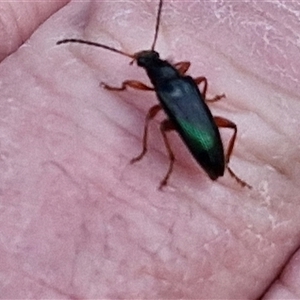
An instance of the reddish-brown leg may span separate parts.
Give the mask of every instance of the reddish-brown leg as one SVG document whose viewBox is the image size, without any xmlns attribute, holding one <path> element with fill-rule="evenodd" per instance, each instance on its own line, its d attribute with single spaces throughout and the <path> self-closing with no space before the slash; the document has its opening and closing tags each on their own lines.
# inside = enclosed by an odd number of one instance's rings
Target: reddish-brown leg
<svg viewBox="0 0 300 300">
<path fill-rule="evenodd" d="M 229 120 L 222 117 L 216 116 L 215 115 L 214 120 L 216 124 L 219 128 L 230 128 L 234 130 L 233 136 L 231 138 L 225 155 L 226 167 L 230 175 L 234 178 L 235 178 L 238 183 L 243 187 L 247 186 L 247 187 L 251 189 L 252 187 L 244 181 L 237 176 L 230 168 L 228 165 L 233 149 L 237 134 L 237 128 L 236 124 Z"/>
<path fill-rule="evenodd" d="M 130 163 L 134 163 L 142 159 L 145 154 L 146 154 L 147 150 L 148 132 L 148 127 L 151 120 L 156 116 L 158 112 L 162 109 L 160 105 L 156 105 L 152 107 L 151 107 L 148 112 L 146 116 L 144 127 L 143 144 L 143 148 L 141 153 L 136 157 L 131 160 Z"/>
<path fill-rule="evenodd" d="M 155 89 L 153 88 L 148 86 L 141 82 L 134 80 L 126 80 L 122 83 L 121 87 L 113 87 L 106 84 L 102 82 L 101 83 L 100 85 L 104 88 L 108 90 L 115 91 L 122 91 L 126 89 L 128 87 L 130 87 L 134 89 L 145 90 L 149 90 L 153 91 Z"/>
<path fill-rule="evenodd" d="M 203 82 L 204 84 L 202 94 L 205 100 L 206 98 L 207 87 L 208 85 L 206 77 L 202 76 L 200 76 L 195 78 L 194 79 L 195 83 L 198 85 L 202 83 Z"/>
<path fill-rule="evenodd" d="M 187 71 L 189 68 L 191 64 L 190 62 L 186 61 L 182 62 L 179 62 L 174 64 L 174 66 L 178 71 L 181 75 L 184 75 Z"/>
<path fill-rule="evenodd" d="M 202 94 L 205 100 L 205 101 L 210 102 L 215 102 L 220 100 L 225 97 L 226 97 L 225 94 L 217 95 L 213 98 L 209 99 L 206 98 L 207 87 L 208 85 L 206 77 L 201 76 L 199 77 L 194 78 L 195 83 L 198 85 L 202 83 L 203 81 L 204 85 L 203 89 Z"/>
<path fill-rule="evenodd" d="M 196 84 L 198 85 L 202 83 L 203 81 L 204 85 L 202 93 L 202 94 L 205 100 L 205 101 L 214 102 L 218 101 L 227 96 L 224 95 L 226 94 L 217 95 L 213 98 L 209 99 L 206 98 L 207 87 L 208 85 L 206 77 L 202 76 L 198 76 L 200 77 L 193 78 Z M 191 64 L 190 62 L 186 61 L 182 62 L 175 63 L 174 66 L 178 71 L 181 75 L 184 75 L 188 70 Z"/>
<path fill-rule="evenodd" d="M 214 96 L 214 97 L 209 99 L 205 98 L 205 101 L 208 102 L 216 102 L 226 97 L 227 96 L 223 93 L 224 94 Z"/>
<path fill-rule="evenodd" d="M 167 132 L 173 130 L 175 130 L 173 123 L 170 120 L 166 119 L 165 120 L 161 122 L 160 128 L 168 154 L 170 163 L 169 162 L 169 167 L 167 172 L 165 176 L 161 182 L 159 187 L 160 191 L 165 185 L 167 185 L 168 180 L 172 172 L 175 159 L 175 157 L 172 150 L 167 137 Z"/>
</svg>

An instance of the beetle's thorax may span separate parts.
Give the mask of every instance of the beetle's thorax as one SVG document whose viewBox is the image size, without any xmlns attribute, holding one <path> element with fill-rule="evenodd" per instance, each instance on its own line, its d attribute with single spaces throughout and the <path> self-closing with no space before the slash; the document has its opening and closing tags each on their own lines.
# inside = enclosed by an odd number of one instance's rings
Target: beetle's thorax
<svg viewBox="0 0 300 300">
<path fill-rule="evenodd" d="M 146 51 L 141 51 L 135 54 L 137 65 L 145 69 L 154 87 L 156 87 L 162 82 L 166 80 L 174 79 L 180 77 L 180 75 L 176 69 L 169 62 L 165 60 L 161 60 L 157 52 L 153 50 L 144 50 Z"/>
</svg>

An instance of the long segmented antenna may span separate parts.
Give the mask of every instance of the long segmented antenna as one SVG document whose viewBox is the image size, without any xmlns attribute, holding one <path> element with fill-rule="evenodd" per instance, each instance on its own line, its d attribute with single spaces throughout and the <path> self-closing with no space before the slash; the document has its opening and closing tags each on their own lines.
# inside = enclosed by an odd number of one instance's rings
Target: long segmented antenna
<svg viewBox="0 0 300 300">
<path fill-rule="evenodd" d="M 130 54 L 127 53 L 120 50 L 116 49 L 112 47 L 107 46 L 103 44 L 98 43 L 84 40 L 78 39 L 65 39 L 58 41 L 56 44 L 58 45 L 66 43 L 78 43 L 90 45 L 106 49 L 120 54 L 131 58 L 134 59 L 135 59 L 134 55 Z"/>
<path fill-rule="evenodd" d="M 79 43 L 93 46 L 103 48 L 128 57 L 133 59 L 131 63 L 129 64 L 131 64 L 136 60 L 136 56 L 134 54 L 130 54 L 114 48 L 103 44 L 85 40 L 71 38 L 73 39 L 65 39 L 61 40 L 56 43 L 58 45 L 68 43 Z M 154 50 L 157 39 L 160 22 L 163 0 L 160 0 L 159 3 L 156 21 L 155 33 L 153 43 L 150 50 Z"/>
<path fill-rule="evenodd" d="M 162 9 L 163 0 L 160 0 L 158 8 L 158 11 L 156 21 L 155 33 L 153 43 L 151 47 L 151 50 L 154 50 L 157 39 L 158 33 L 160 22 L 161 13 Z"/>
</svg>

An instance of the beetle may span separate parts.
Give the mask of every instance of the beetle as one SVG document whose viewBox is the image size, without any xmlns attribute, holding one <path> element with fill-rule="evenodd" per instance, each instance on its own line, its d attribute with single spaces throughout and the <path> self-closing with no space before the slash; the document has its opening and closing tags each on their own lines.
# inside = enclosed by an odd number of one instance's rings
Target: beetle
<svg viewBox="0 0 300 300">
<path fill-rule="evenodd" d="M 159 54 L 155 49 L 158 34 L 163 3 L 163 0 L 159 0 L 154 37 L 150 50 L 144 50 L 131 54 L 103 44 L 80 39 L 64 39 L 57 42 L 57 45 L 68 43 L 79 43 L 102 48 L 128 57 L 132 59 L 130 63 L 131 66 L 135 61 L 137 65 L 145 70 L 153 86 L 153 88 L 139 81 L 133 80 L 125 80 L 120 87 L 113 87 L 101 82 L 102 87 L 111 91 L 125 91 L 128 87 L 140 90 L 149 90 L 154 91 L 160 103 L 150 108 L 146 116 L 144 127 L 143 146 L 141 153 L 136 157 L 131 160 L 131 163 L 137 162 L 143 158 L 147 151 L 148 129 L 150 121 L 162 110 L 166 113 L 167 118 L 160 123 L 160 129 L 169 158 L 169 166 L 166 174 L 160 183 L 159 189 L 162 189 L 167 183 L 173 169 L 175 158 L 166 133 L 174 129 L 179 135 L 196 161 L 205 171 L 213 181 L 224 175 L 225 169 L 227 169 L 229 173 L 241 186 L 251 188 L 251 186 L 237 176 L 228 165 L 233 149 L 237 134 L 237 128 L 236 124 L 225 118 L 218 116 L 213 117 L 206 102 L 211 101 L 218 101 L 226 95 L 218 95 L 208 101 L 206 94 L 208 84 L 206 78 L 202 76 L 194 78 L 185 74 L 188 70 L 191 62 L 185 61 L 174 64 L 160 58 Z M 224 151 L 223 145 L 218 128 L 229 128 L 233 130 L 233 134 L 230 140 L 226 153 Z M 198 87 L 202 82 L 204 86 L 201 93 Z"/>
</svg>

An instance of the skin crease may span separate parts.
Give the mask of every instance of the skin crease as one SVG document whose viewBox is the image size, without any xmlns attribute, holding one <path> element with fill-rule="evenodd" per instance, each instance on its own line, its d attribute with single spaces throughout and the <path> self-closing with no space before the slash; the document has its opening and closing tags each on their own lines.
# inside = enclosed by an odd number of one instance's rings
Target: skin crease
<svg viewBox="0 0 300 300">
<path fill-rule="evenodd" d="M 244 28 L 242 21 L 259 9 L 253 4 L 243 7 L 193 2 L 188 4 L 166 2 L 163 9 L 162 23 L 157 48 L 163 58 L 171 57 L 173 61 L 189 60 L 193 63 L 189 74 L 195 76 L 206 75 L 209 81 L 208 91 L 211 95 L 225 93 L 227 98 L 211 106 L 214 113 L 234 121 L 239 126 L 238 137 L 230 165 L 237 174 L 254 187 L 251 191 L 242 188 L 228 175 L 213 183 L 194 162 L 176 134 L 169 135 L 177 160 L 168 186 L 161 192 L 156 189 L 167 168 L 168 160 L 157 126 L 163 114 L 151 125 L 148 155 L 139 163 L 130 166 L 129 160 L 140 152 L 144 117 L 150 107 L 157 103 L 153 93 L 132 90 L 120 93 L 105 91 L 98 86 L 102 80 L 111 85 L 119 85 L 124 79 L 135 79 L 148 83 L 144 71 L 134 66 L 128 66 L 129 59 L 100 49 L 75 45 L 54 46 L 58 39 L 77 37 L 105 43 L 129 52 L 147 49 L 152 42 L 156 3 L 140 3 L 71 3 L 38 28 L 30 40 L 0 65 L 1 91 L 1 186 L 1 258 L 1 271 L 6 279 L 0 281 L 3 298 L 120 298 L 259 299 L 287 299 L 299 298 L 299 208 L 298 204 L 299 162 L 299 104 L 297 75 L 291 66 L 295 57 L 280 57 L 272 66 L 271 59 L 277 53 L 252 41 L 260 36 L 251 36 L 250 20 Z M 238 30 L 224 18 L 218 19 L 217 12 L 232 12 L 240 20 Z M 225 144 L 230 136 L 231 130 L 223 130 Z M 273 14 L 258 16 L 271 23 Z M 284 50 L 286 54 L 294 52 L 290 43 Z M 275 69 L 283 64 L 286 68 L 281 74 Z M 260 7 L 261 11 L 272 11 L 272 7 Z M 240 58 L 240 52 L 247 53 L 247 59 Z M 247 46 L 251 40 L 253 48 Z"/>
<path fill-rule="evenodd" d="M 60 8 L 69 1 L 61 0 L 60 1 L 36 2 L 32 2 L 25 1 L 21 3 L 18 3 L 10 1 L 1 2 L 0 5 L 1 12 L 0 23 L 0 46 L 0 61 L 18 49 L 24 41 L 26 41 L 36 28 Z"/>
</svg>

